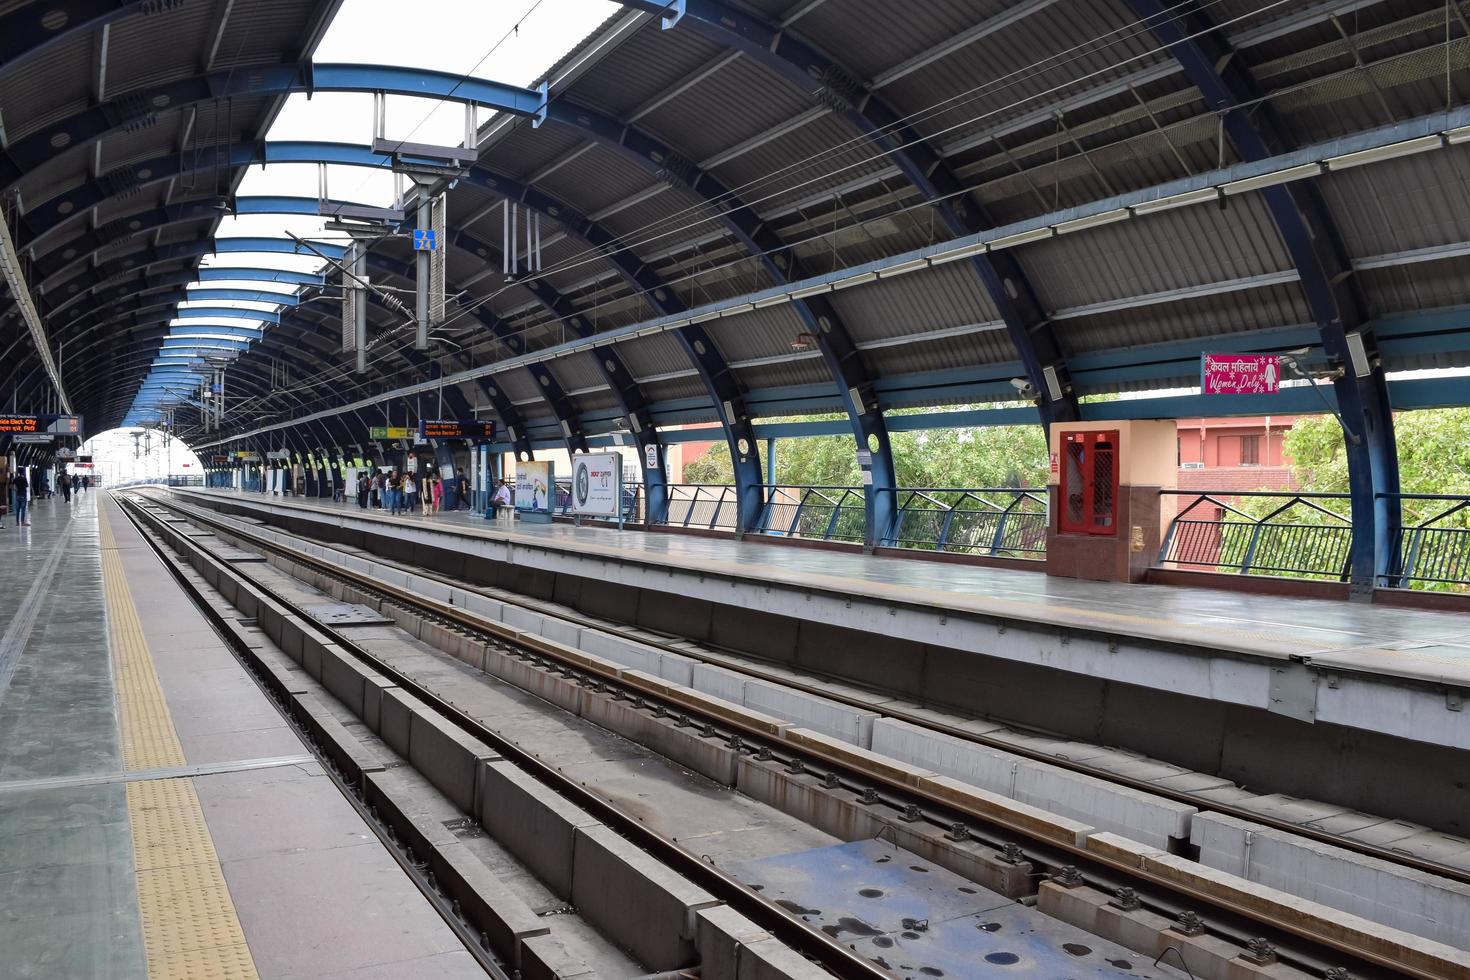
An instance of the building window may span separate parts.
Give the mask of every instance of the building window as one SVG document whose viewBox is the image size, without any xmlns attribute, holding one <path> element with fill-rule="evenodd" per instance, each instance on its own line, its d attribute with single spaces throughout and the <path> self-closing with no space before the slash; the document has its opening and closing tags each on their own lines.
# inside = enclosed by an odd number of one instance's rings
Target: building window
<svg viewBox="0 0 1470 980">
<path fill-rule="evenodd" d="M 1257 435 L 1247 435 L 1240 438 L 1240 464 L 1244 466 L 1253 466 L 1260 465 L 1260 449 L 1261 437 Z"/>
</svg>

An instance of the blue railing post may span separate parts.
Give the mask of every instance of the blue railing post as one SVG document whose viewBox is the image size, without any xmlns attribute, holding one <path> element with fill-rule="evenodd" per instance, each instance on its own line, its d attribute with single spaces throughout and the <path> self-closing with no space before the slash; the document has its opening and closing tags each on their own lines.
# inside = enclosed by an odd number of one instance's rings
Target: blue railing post
<svg viewBox="0 0 1470 980">
<path fill-rule="evenodd" d="M 709 527 L 710 530 L 714 530 L 718 526 L 719 517 L 727 495 L 728 488 L 722 488 L 719 499 L 716 502 Z"/>
<path fill-rule="evenodd" d="M 936 546 L 937 551 L 944 551 L 947 545 L 956 511 L 955 506 L 949 506 L 946 511 L 940 532 L 937 537 Z"/>
<path fill-rule="evenodd" d="M 1250 539 L 1243 557 L 1240 572 L 1242 574 L 1248 574 L 1253 563 L 1263 524 L 1263 519 L 1257 519 L 1253 526 Z"/>
<path fill-rule="evenodd" d="M 849 491 L 844 491 L 844 494 L 834 506 L 824 534 L 823 539 L 828 541 L 832 540 L 838 522 L 841 516 L 843 503 L 841 501 L 846 499 Z"/>
<path fill-rule="evenodd" d="M 793 537 L 798 536 L 798 532 L 800 521 L 806 502 L 806 494 L 802 494 L 800 501 L 796 506 L 793 518 L 786 534 Z"/>
</svg>

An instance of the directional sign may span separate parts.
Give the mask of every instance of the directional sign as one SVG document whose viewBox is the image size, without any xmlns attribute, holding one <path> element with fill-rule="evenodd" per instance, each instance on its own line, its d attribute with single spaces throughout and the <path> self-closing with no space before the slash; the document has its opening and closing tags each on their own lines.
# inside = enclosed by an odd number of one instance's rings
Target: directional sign
<svg viewBox="0 0 1470 980">
<path fill-rule="evenodd" d="M 6 415 L 0 417 L 0 433 L 35 433 L 44 431 L 40 418 L 35 416 L 24 416 Z"/>
<path fill-rule="evenodd" d="M 412 431 L 407 427 L 395 427 L 377 426 L 369 429 L 369 438 L 375 440 L 399 440 L 411 438 Z"/>
<path fill-rule="evenodd" d="M 413 233 L 413 246 L 416 251 L 435 251 L 438 247 L 437 232 L 433 229 L 424 229 L 414 228 Z"/>
<path fill-rule="evenodd" d="M 0 434 L 11 433 L 37 433 L 46 432 L 65 435 L 80 434 L 80 416 L 43 415 L 39 416 L 23 415 L 0 415 Z"/>
</svg>

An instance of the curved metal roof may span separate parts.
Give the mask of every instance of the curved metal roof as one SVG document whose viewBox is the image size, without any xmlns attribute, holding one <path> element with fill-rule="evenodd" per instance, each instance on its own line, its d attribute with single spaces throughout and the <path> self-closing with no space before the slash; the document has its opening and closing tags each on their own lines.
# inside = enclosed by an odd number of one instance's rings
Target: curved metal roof
<svg viewBox="0 0 1470 980">
<path fill-rule="evenodd" d="M 572 342 L 826 276 L 839 278 L 1026 222 L 1045 229 L 1183 184 L 1216 185 L 1239 168 L 1369 132 L 1386 145 L 1435 129 L 1470 101 L 1470 23 L 1438 0 L 1208 0 L 1166 9 L 1151 0 L 944 0 L 899 6 L 880 0 L 690 0 L 673 28 L 662 28 L 659 2 L 631 3 L 548 74 L 550 101 L 544 124 L 503 113 L 481 131 L 480 164 L 449 193 L 449 280 L 461 303 L 436 348 L 416 353 L 391 312 L 376 308 L 371 371 L 357 376 L 339 347 L 336 303 L 292 306 L 230 365 L 229 393 L 245 405 L 224 433 L 256 429 L 249 412 L 301 416 L 507 359 L 514 367 L 451 388 L 451 407 L 492 411 L 523 437 L 558 442 L 640 412 L 654 423 L 951 403 L 1014 397 L 1009 381 L 1056 369 L 1066 391 L 1042 400 L 1043 417 L 1066 418 L 1085 394 L 1196 384 L 1200 350 L 1320 347 L 1325 308 L 1375 339 L 1386 370 L 1469 365 L 1470 229 L 1470 142 L 1336 170 L 1170 209 L 1145 208 L 964 258 L 672 328 L 620 333 L 618 343 L 579 348 Z M 152 366 L 184 282 L 192 280 L 245 164 L 266 158 L 374 162 L 366 148 L 260 143 L 283 94 L 312 86 L 303 64 L 335 4 L 175 3 L 46 32 L 37 19 L 67 3 L 0 4 L 0 26 L 30 25 L 0 48 L 1 185 L 20 190 L 16 233 L 74 404 L 97 432 L 122 422 Z M 545 274 L 507 283 L 501 271 L 501 202 L 508 197 L 541 215 Z M 0 369 L 23 403 L 47 384 L 16 308 L 0 314 Z M 413 257 L 405 240 L 375 246 L 373 278 L 411 287 Z M 313 445 L 349 444 L 362 416 L 313 421 L 305 438 Z M 291 213 L 291 201 L 240 199 L 236 210 Z"/>
</svg>

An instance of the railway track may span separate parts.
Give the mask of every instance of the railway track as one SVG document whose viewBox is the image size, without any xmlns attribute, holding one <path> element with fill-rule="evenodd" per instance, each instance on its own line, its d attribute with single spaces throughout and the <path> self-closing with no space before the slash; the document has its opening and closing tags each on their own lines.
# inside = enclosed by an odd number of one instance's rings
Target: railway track
<svg viewBox="0 0 1470 980">
<path fill-rule="evenodd" d="M 1466 976 L 1448 947 L 1387 930 L 1225 876 L 1195 871 L 1187 860 L 1104 833 L 1079 838 L 1073 823 L 947 780 L 930 778 L 910 768 L 838 741 L 779 724 L 747 710 L 508 627 L 455 606 L 348 569 L 197 508 L 149 496 L 148 505 L 165 507 L 191 522 L 384 604 L 389 603 L 578 685 L 631 702 L 709 742 L 764 759 L 793 773 L 820 778 L 826 788 L 851 793 L 868 806 L 889 808 L 907 820 L 946 828 L 954 838 L 982 840 L 1013 864 L 1026 863 L 1053 888 L 1094 887 L 1109 893 L 1120 908 L 1143 907 L 1183 923 L 1186 937 L 1201 919 L 1215 932 L 1249 952 L 1252 940 L 1265 936 L 1274 957 L 1314 976 Z M 887 976 L 885 971 L 680 845 L 654 834 L 628 814 L 575 784 L 459 711 L 440 694 L 425 688 L 355 645 L 348 631 L 321 627 L 335 643 L 547 783 L 810 958 L 842 976 Z M 129 517 L 154 534 L 168 537 L 166 523 L 136 500 L 126 498 Z M 718 665 L 793 686 L 789 678 L 719 656 Z M 867 707 L 816 685 L 804 685 L 811 694 Z M 1076 764 L 1073 770 L 1111 780 L 1107 771 Z M 974 733 L 952 728 L 947 732 L 985 744 Z M 913 714 L 913 723 L 935 728 L 933 719 Z M 995 741 L 996 747 L 1016 754 L 1015 744 Z M 1036 757 L 1055 766 L 1057 759 L 1037 752 Z M 608 628 L 585 619 L 583 628 Z"/>
<path fill-rule="evenodd" d="M 575 628 L 592 630 L 678 656 L 689 658 L 858 710 L 880 710 L 883 715 L 923 729 L 1144 793 L 1157 798 L 1191 806 L 1203 813 L 1222 814 L 1461 884 L 1470 885 L 1470 869 L 1287 820 L 1251 808 L 1230 804 L 1201 794 L 1140 779 L 1080 760 L 1038 750 L 1012 739 L 1000 738 L 935 719 L 932 713 L 918 713 L 883 697 L 885 692 L 874 690 L 872 701 L 846 693 L 845 689 L 866 687 L 842 676 L 830 678 L 837 686 L 821 682 L 829 678 L 806 681 L 787 672 L 771 671 L 743 656 L 660 640 L 643 631 L 635 631 L 502 589 L 475 588 L 496 601 L 564 622 Z M 463 584 L 423 566 L 411 565 L 374 555 L 374 563 L 450 587 L 468 588 Z M 171 502 L 182 513 L 236 533 L 246 533 L 238 524 L 220 521 L 212 511 Z M 332 543 L 302 537 L 329 549 Z"/>
</svg>

